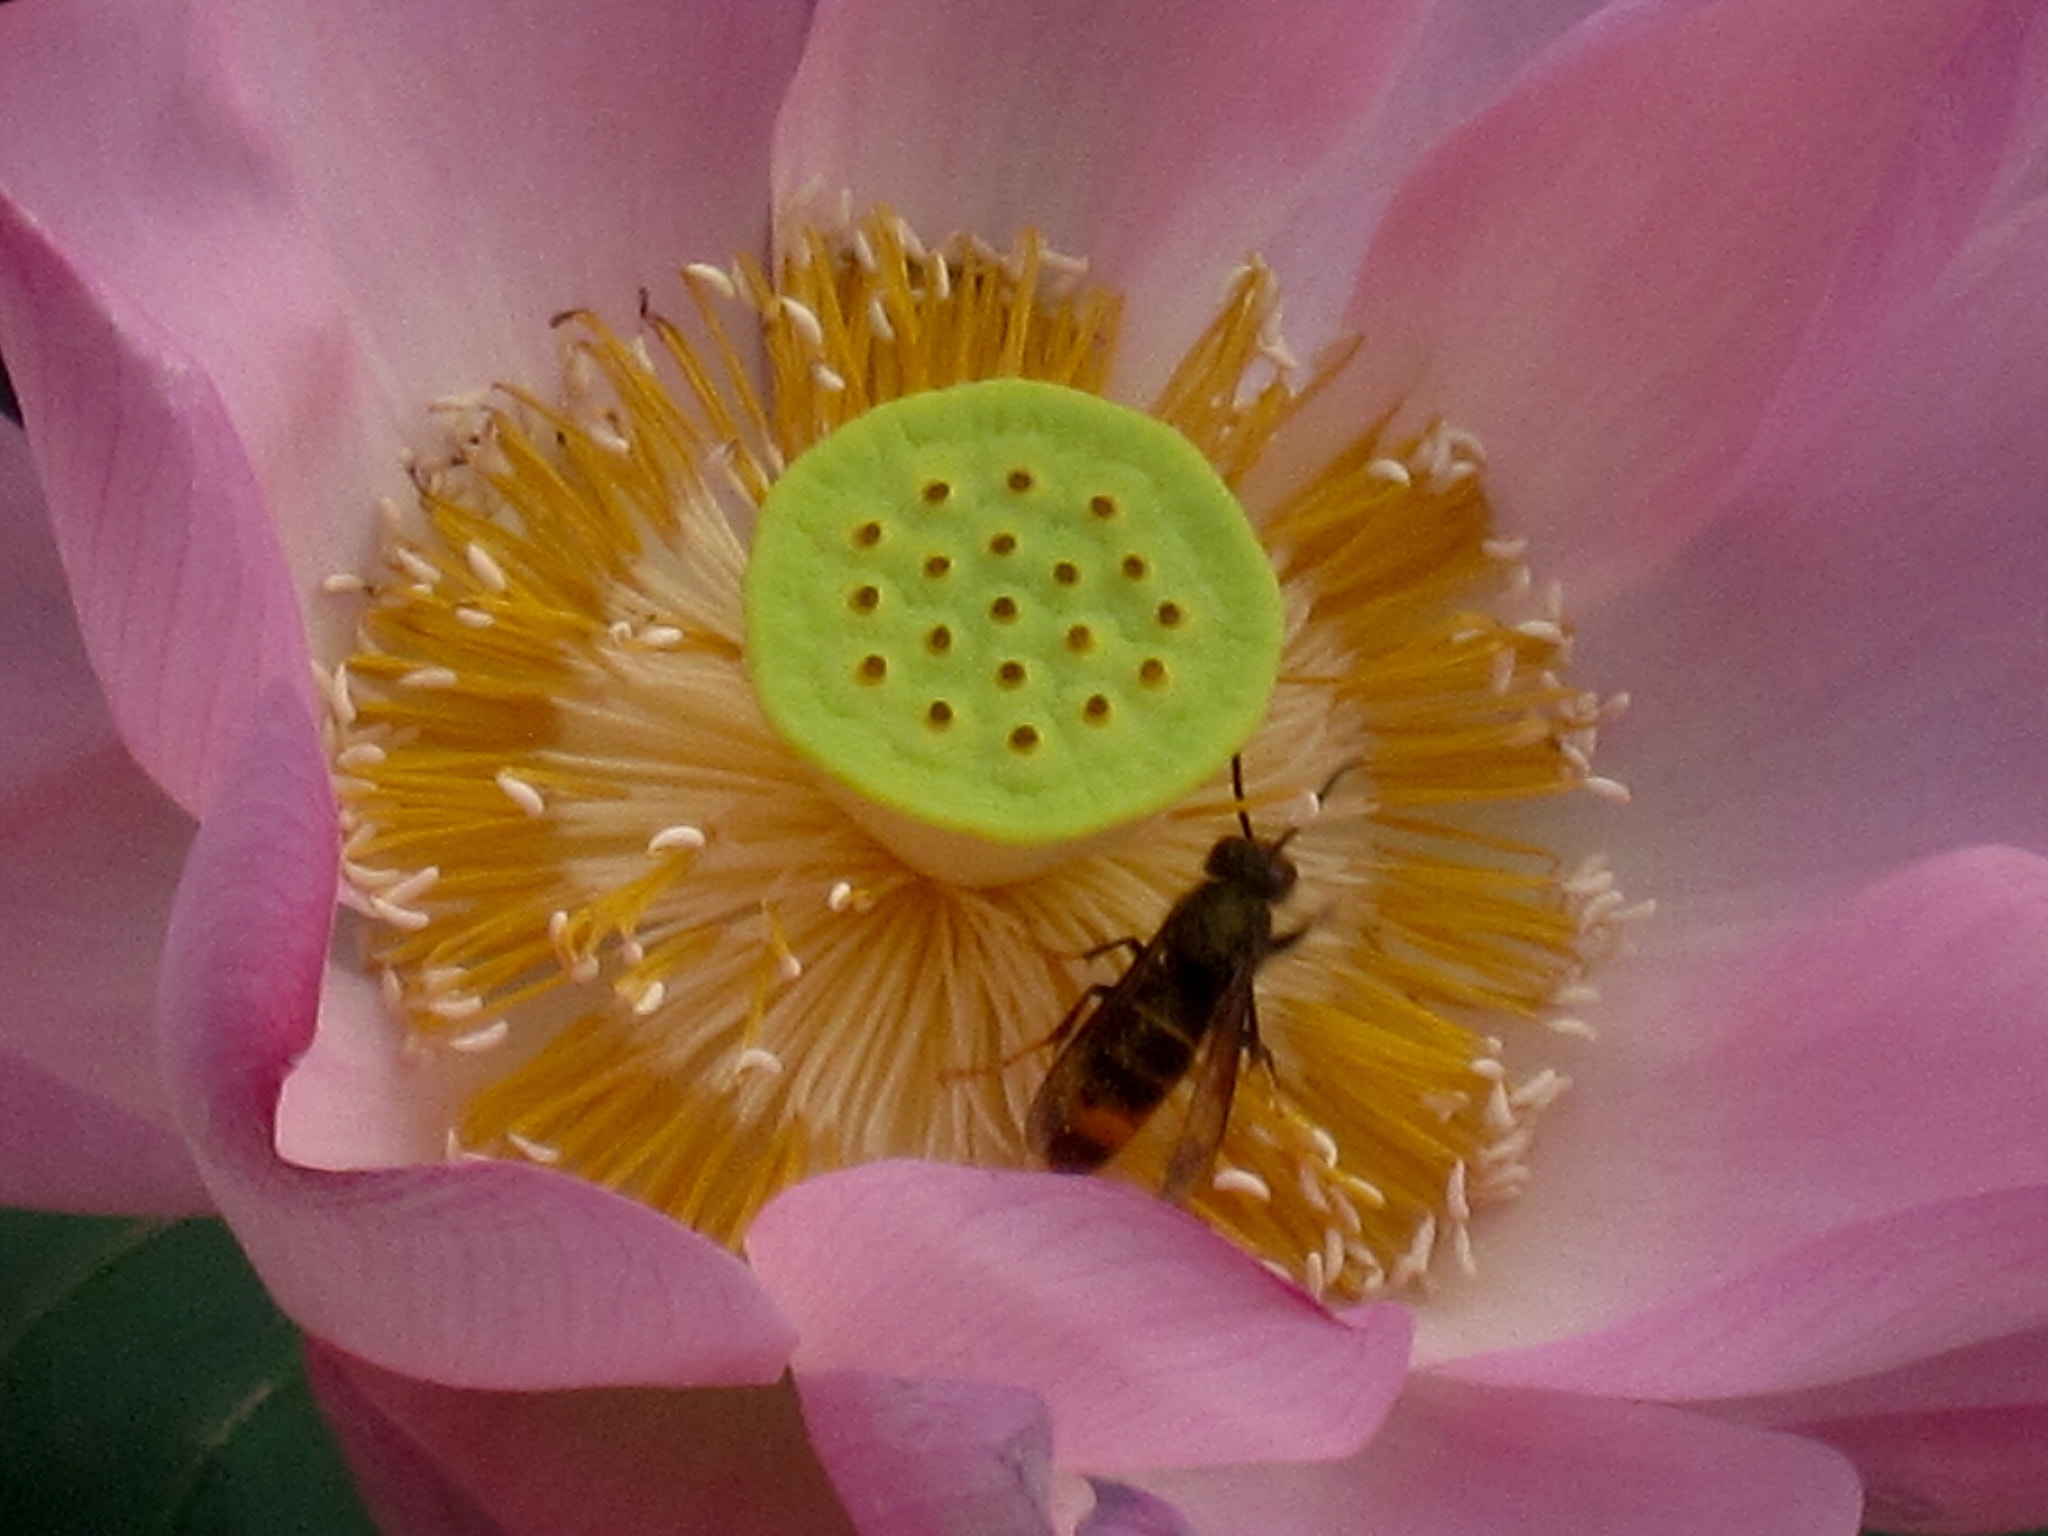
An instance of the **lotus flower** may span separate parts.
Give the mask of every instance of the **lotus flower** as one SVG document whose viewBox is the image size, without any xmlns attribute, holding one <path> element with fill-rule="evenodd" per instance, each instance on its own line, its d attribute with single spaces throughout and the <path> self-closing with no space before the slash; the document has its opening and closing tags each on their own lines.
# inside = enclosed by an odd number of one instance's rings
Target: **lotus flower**
<svg viewBox="0 0 2048 1536">
<path fill-rule="evenodd" d="M 2048 1143 L 2038 1105 L 2048 1061 L 2048 654 L 2038 516 L 2047 374 L 2039 25 L 2012 7 L 1965 0 L 1645 3 L 1587 16 L 1420 3 L 636 6 L 20 4 L 0 13 L 0 337 L 29 431 L 5 442 L 9 867 L 39 875 L 4 924 L 6 1199 L 79 1210 L 220 1211 L 312 1344 L 316 1382 L 391 1529 L 1146 1530 L 1990 1530 L 2048 1519 Z M 1193 443 L 1277 570 L 1271 705 L 1125 828 L 1039 840 L 1022 870 L 835 779 L 751 702 L 762 637 L 807 639 L 806 615 L 741 634 L 741 571 L 762 504 L 890 405 L 1005 375 Z M 1182 1209 L 1154 1198 L 1187 1086 L 1098 1180 L 1039 1173 L 1020 1127 L 1060 1007 L 1118 963 L 1078 952 L 1151 932 L 1242 806 L 1251 834 L 1300 865 L 1299 944 L 1259 972 L 1265 1035 Z M 1143 693 L 1075 694 L 1081 733 Z"/>
</svg>

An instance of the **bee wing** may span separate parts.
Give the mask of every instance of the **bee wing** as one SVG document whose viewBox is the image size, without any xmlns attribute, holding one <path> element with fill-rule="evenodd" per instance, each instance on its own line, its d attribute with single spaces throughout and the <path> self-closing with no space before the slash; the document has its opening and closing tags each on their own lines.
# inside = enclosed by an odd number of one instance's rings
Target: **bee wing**
<svg viewBox="0 0 2048 1536">
<path fill-rule="evenodd" d="M 1197 1186 L 1206 1182 L 1228 1123 L 1242 1058 L 1259 1043 L 1254 988 L 1255 965 L 1241 966 L 1218 1001 L 1202 1044 L 1203 1055 L 1196 1067 L 1191 1102 L 1171 1156 L 1161 1192 L 1164 1199 L 1181 1205 Z"/>
</svg>

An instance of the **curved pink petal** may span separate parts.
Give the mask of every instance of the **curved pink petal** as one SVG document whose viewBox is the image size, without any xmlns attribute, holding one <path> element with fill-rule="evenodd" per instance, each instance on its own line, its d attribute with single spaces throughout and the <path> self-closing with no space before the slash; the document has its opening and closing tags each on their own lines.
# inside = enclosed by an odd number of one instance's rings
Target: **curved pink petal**
<svg viewBox="0 0 2048 1536">
<path fill-rule="evenodd" d="M 1935 1355 L 1914 1359 L 1891 1369 L 1837 1381 L 1806 1390 L 1718 1405 L 1715 1411 L 1769 1427 L 1786 1427 L 1816 1421 L 1910 1416 L 1956 1411 L 2028 1408 L 2048 1400 L 2048 1323 L 2039 1327 L 2000 1336 Z"/>
<path fill-rule="evenodd" d="M 1866 1519 L 1872 1527 L 1892 1532 L 1951 1533 L 1960 1536 L 2037 1526 L 2048 1508 L 2048 1461 L 2041 1453 L 2048 1440 L 2048 1402 L 2024 1406 L 1824 1422 L 1800 1426 L 1800 1432 L 1837 1449 L 1857 1466 L 1866 1484 Z"/>
<path fill-rule="evenodd" d="M 0 1049 L 0 1205 L 107 1214 L 190 1215 L 211 1211 L 209 1196 L 180 1138 L 164 1127 L 123 1110 L 11 1052 Z"/>
<path fill-rule="evenodd" d="M 1298 472 L 1396 406 L 1407 423 L 1442 415 L 1484 440 L 1502 515 L 1579 594 L 1602 591 L 1676 550 L 1710 510 L 1704 496 L 1737 462 L 1885 174 L 1920 125 L 1929 91 L 1974 19 L 1979 0 L 1713 1 L 1621 7 L 1604 14 L 1500 103 L 1449 136 L 1418 166 L 1382 221 L 1347 318 L 1368 341 L 1347 378 L 1298 424 L 1286 459 Z"/>
<path fill-rule="evenodd" d="M 106 741 L 0 801 L 0 940 L 0 972 L 7 994 L 0 1042 L 63 1079 L 144 1119 L 168 1127 L 171 1117 L 153 1036 L 154 991 L 164 926 L 193 825 L 134 766 L 116 742 Z"/>
<path fill-rule="evenodd" d="M 2001 1531 L 2037 1524 L 2048 1501 L 2040 1449 L 2048 1437 L 2048 1327 L 1965 1347 L 1872 1375 L 1769 1398 L 1716 1405 L 1714 1411 L 1748 1422 L 1791 1430 L 1835 1446 L 1854 1461 L 1865 1479 L 1870 1524 L 1889 1531 Z"/>
<path fill-rule="evenodd" d="M 860 1370 L 907 1378 L 949 1378 L 1016 1385 L 1037 1391 L 1051 1410 L 1057 1460 L 1077 1469 L 1343 1456 L 1368 1438 L 1400 1385 L 1408 1344 L 1408 1317 L 1392 1306 L 1367 1309 L 1352 1323 L 1341 1322 L 1184 1214 L 1154 1199 L 1103 1182 L 908 1163 L 878 1163 L 808 1181 L 782 1193 L 759 1216 L 747 1236 L 748 1258 L 801 1335 L 799 1371 Z"/>
<path fill-rule="evenodd" d="M 831 1372 L 802 1374 L 796 1382 L 812 1447 L 858 1528 L 869 1536 L 1051 1536 L 1051 1433 L 1043 1403 L 1032 1393 L 1015 1388 L 954 1381 L 905 1381 L 856 1373 Z"/>
<path fill-rule="evenodd" d="M 104 286 L 104 276 L 73 265 L 32 218 L 0 197 L 0 345 L 18 389 L 84 644 L 122 738 L 143 768 L 189 811 L 206 804 L 226 742 L 264 680 L 285 676 L 305 688 L 307 653 L 301 617 L 261 495 L 215 391 L 160 331 Z"/>
<path fill-rule="evenodd" d="M 1710 1399 L 1807 1388 L 2033 1326 L 2048 1314 L 2048 1187 L 1983 1194 L 1841 1228 L 1663 1305 L 1652 1305 L 1617 1324 L 1535 1348 L 1460 1359 L 1441 1368 L 1465 1379 L 1664 1399 Z"/>
<path fill-rule="evenodd" d="M 182 1125 L 213 1196 L 281 1306 L 310 1331 L 387 1368 L 454 1385 L 527 1389 L 622 1383 L 701 1384 L 767 1380 L 782 1369 L 793 1341 L 789 1328 L 743 1266 L 728 1253 L 647 1208 L 547 1170 L 488 1163 L 347 1174 L 317 1173 L 282 1163 L 271 1150 L 279 1083 L 312 1034 L 333 907 L 337 836 L 324 759 L 311 721 L 292 696 L 274 688 L 264 696 L 235 749 L 214 806 L 202 825 L 172 914 L 160 998 L 165 1061 Z"/>
<path fill-rule="evenodd" d="M 21 432 L 0 427 L 0 871 L 0 968 L 9 1004 L 0 1017 L 0 1047 L 18 1053 L 95 1098 L 163 1126 L 170 1122 L 151 1030 L 152 1001 L 163 926 L 192 825 L 127 758 L 117 741 L 84 655 Z"/>
<path fill-rule="evenodd" d="M 1071 0 L 1022 6 L 991 0 L 823 0 L 780 123 L 774 153 L 778 213 L 794 198 L 817 196 L 828 211 L 844 188 L 859 208 L 879 201 L 895 207 L 930 240 L 966 230 L 1000 246 L 1033 225 L 1058 249 L 1090 259 L 1093 274 L 1126 295 L 1126 342 L 1117 389 L 1133 400 L 1148 401 L 1177 354 L 1209 318 L 1228 272 L 1269 239 L 1298 205 L 1311 175 L 1333 152 L 1368 138 L 1376 112 L 1418 38 L 1427 8 L 1410 0 L 1364 6 L 1345 0 L 1290 0 L 1251 8 L 1218 0 Z"/>
<path fill-rule="evenodd" d="M 1932 88 L 1922 120 L 1887 173 L 1879 195 L 1850 246 L 1798 357 L 1788 370 L 1762 428 L 1764 466 L 1751 466 L 1765 481 L 1800 469 L 1815 444 L 1829 444 L 1843 400 L 1879 381 L 1890 363 L 1880 353 L 1896 343 L 1905 325 L 1924 323 L 1925 300 L 1958 254 L 1982 230 L 2013 212 L 2000 186 L 2016 147 L 2048 127 L 2048 110 L 2025 100 L 2028 49 L 2048 45 L 2048 17 L 2031 8 L 1992 5 L 1985 8 Z"/>
<path fill-rule="evenodd" d="M 1602 762 L 1636 791 L 1626 864 L 1680 920 L 1718 900 L 1768 901 L 1835 891 L 1902 861 L 1977 840 L 2048 848 L 2048 630 L 2039 595 L 2048 583 L 2048 540 L 2040 536 L 2041 488 L 2048 480 L 2048 316 L 2040 276 L 2048 267 L 2048 202 L 2039 203 L 1976 239 L 1924 301 L 1896 320 L 1859 375 L 1840 381 L 1813 429 L 1779 443 L 1750 472 L 1724 519 L 1651 582 L 1581 617 L 1581 653 L 1636 700 L 1629 717 L 1603 743 Z"/>
<path fill-rule="evenodd" d="M 1203 1470 L 1151 1475 L 1144 1479 L 1187 1513 L 1191 1528 L 1208 1536 L 1322 1536 L 1337 1531 L 1364 1536 L 1630 1536 L 1854 1536 L 1861 1501 L 1855 1474 L 1838 1455 L 1816 1444 L 1655 1405 L 1483 1388 L 1417 1377 L 1369 1448 L 1349 1460 L 1304 1466 Z"/>
<path fill-rule="evenodd" d="M 1800 1389 L 2040 1325 L 2048 1315 L 2048 1267 L 2048 1224 L 2048 1143 L 2014 1130 L 2038 1124 L 2040 1083 L 2048 1078 L 2048 858 L 1988 848 L 1928 861 L 1876 885 L 1828 919 L 1772 947 L 1662 954 L 1651 969 L 1671 986 L 1615 991 L 1615 1029 L 1576 1069 L 1575 1091 L 1547 1128 L 1535 1184 L 1525 1202 L 1488 1223 L 1485 1284 L 1430 1309 L 1421 1331 L 1426 1356 L 1496 1381 L 1665 1398 L 1743 1396 Z M 1631 1017 L 1654 1021 L 1631 1038 L 1620 1025 Z"/>
<path fill-rule="evenodd" d="M 686 1391 L 630 1389 L 519 1393 L 464 1390 L 394 1374 L 316 1344 L 309 1352 L 309 1374 L 380 1524 L 395 1536 L 672 1536 L 678 1532 L 725 1536 L 854 1536 L 806 1439 L 804 1422 L 788 1384 Z"/>
<path fill-rule="evenodd" d="M 71 761 L 111 741 L 114 732 L 83 650 L 25 434 L 10 423 L 0 422 L 0 801 L 63 770 Z"/>
<path fill-rule="evenodd" d="M 769 122 L 796 57 L 807 7 L 801 0 L 767 0 L 746 6 L 462 0 L 426 7 L 384 0 L 338 9 L 304 0 L 191 0 L 142 8 L 92 0 L 75 6 L 11 7 L 0 15 L 0 100 L 38 132 L 0 138 L 0 192 L 31 212 L 57 248 L 158 328 L 216 388 L 282 533 L 302 593 L 330 571 L 362 567 L 374 553 L 376 496 L 405 494 L 399 451 L 426 439 L 428 401 L 506 381 L 550 386 L 557 377 L 549 315 L 587 305 L 630 320 L 642 285 L 660 286 L 679 265 L 764 245 Z M 50 384 L 20 379 L 30 419 L 74 408 L 43 398 Z"/>
</svg>

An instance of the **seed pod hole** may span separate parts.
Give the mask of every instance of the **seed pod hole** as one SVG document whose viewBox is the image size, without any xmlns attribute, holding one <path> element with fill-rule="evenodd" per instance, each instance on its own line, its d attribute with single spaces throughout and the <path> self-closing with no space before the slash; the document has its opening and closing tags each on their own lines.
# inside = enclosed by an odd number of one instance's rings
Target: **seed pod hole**
<svg viewBox="0 0 2048 1536">
<path fill-rule="evenodd" d="M 1146 657 L 1138 668 L 1138 678 L 1141 683 L 1149 687 L 1157 687 L 1163 685 L 1167 678 L 1167 669 L 1165 663 L 1159 657 Z"/>
<path fill-rule="evenodd" d="M 924 713 L 927 724 L 934 729 L 944 729 L 950 725 L 954 717 L 954 712 L 950 704 L 943 700 L 932 700 Z"/>
<path fill-rule="evenodd" d="M 938 625 L 929 630 L 926 637 L 926 647 L 929 652 L 936 655 L 947 653 L 951 649 L 953 637 L 948 626 Z"/>
<path fill-rule="evenodd" d="M 1007 660 L 1000 665 L 996 675 L 998 684 L 1007 688 L 1019 687 L 1026 680 L 1027 672 L 1023 663 L 1016 660 Z"/>
<path fill-rule="evenodd" d="M 1090 497 L 1089 504 L 1090 514 L 1099 519 L 1106 520 L 1115 516 L 1119 509 L 1114 498 L 1106 494 L 1097 494 Z"/>
<path fill-rule="evenodd" d="M 1101 694 L 1093 694 L 1084 702 L 1081 712 L 1083 718 L 1087 723 L 1097 725 L 1106 724 L 1111 716 L 1112 707 L 1108 698 Z"/>
<path fill-rule="evenodd" d="M 1080 573 L 1077 565 L 1070 561 L 1060 561 L 1053 566 L 1052 573 L 1055 582 L 1064 586 L 1072 586 L 1078 582 Z"/>
<path fill-rule="evenodd" d="M 1075 624 L 1068 629 L 1065 636 L 1065 644 L 1068 651 L 1077 654 L 1084 654 L 1092 649 L 1094 641 L 1091 629 L 1086 624 Z"/>
<path fill-rule="evenodd" d="M 1040 734 L 1036 728 L 1028 724 L 1022 724 L 1013 728 L 1008 737 L 1008 743 L 1012 750 L 1021 753 L 1028 753 L 1034 751 L 1040 743 Z"/>
<path fill-rule="evenodd" d="M 1035 482 L 1034 477 L 1028 469 L 1018 467 L 1011 470 L 1007 475 L 1006 484 L 1011 491 L 1020 493 L 1030 490 Z"/>
<path fill-rule="evenodd" d="M 1012 622 L 1019 616 L 1019 606 L 1013 597 L 1006 595 L 998 597 L 991 602 L 989 609 L 990 617 L 999 622 Z"/>
<path fill-rule="evenodd" d="M 872 684 L 881 682 L 887 676 L 888 666 L 885 656 L 875 653 L 871 653 L 863 657 L 856 670 L 857 678 L 864 683 Z"/>
<path fill-rule="evenodd" d="M 852 541 L 857 548 L 873 548 L 881 542 L 884 534 L 884 527 L 879 521 L 871 520 L 858 525 L 853 531 Z"/>
<path fill-rule="evenodd" d="M 1179 627 L 1185 617 L 1184 612 L 1178 604 L 1171 601 L 1162 601 L 1156 609 L 1157 620 L 1161 626 L 1169 628 Z"/>
<path fill-rule="evenodd" d="M 854 611 L 860 613 L 870 613 L 876 610 L 880 603 L 881 595 L 877 586 L 865 584 L 854 589 L 848 596 L 849 607 Z"/>
<path fill-rule="evenodd" d="M 951 558 L 938 552 L 927 557 L 923 565 L 924 574 L 929 578 L 937 579 L 946 576 L 952 567 Z"/>
<path fill-rule="evenodd" d="M 950 497 L 952 488 L 949 483 L 943 480 L 932 480 L 924 483 L 920 492 L 921 498 L 926 504 L 935 506 L 943 503 Z"/>
<path fill-rule="evenodd" d="M 1148 563 L 1141 555 L 1129 554 L 1122 559 L 1120 566 L 1123 575 L 1129 580 L 1139 580 L 1145 577 L 1149 569 Z"/>
<path fill-rule="evenodd" d="M 988 547 L 992 553 L 998 556 L 1006 556 L 1014 552 L 1017 546 L 1017 540 L 1014 534 L 1009 532 L 999 532 L 990 538 Z"/>
</svg>

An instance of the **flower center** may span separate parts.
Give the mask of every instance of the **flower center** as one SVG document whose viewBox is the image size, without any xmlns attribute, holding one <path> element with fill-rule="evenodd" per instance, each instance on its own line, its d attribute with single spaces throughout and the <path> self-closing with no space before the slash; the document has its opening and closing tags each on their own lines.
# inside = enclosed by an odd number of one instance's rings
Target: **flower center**
<svg viewBox="0 0 2048 1536">
<path fill-rule="evenodd" d="M 1186 439 L 1156 420 L 1081 391 L 1027 379 L 997 379 L 918 394 L 880 405 L 809 449 L 769 490 L 746 570 L 747 666 L 762 709 L 794 750 L 850 790 L 841 803 L 911 865 L 958 883 L 993 884 L 1041 872 L 1075 856 L 1075 842 L 1164 810 L 1213 776 L 1260 722 L 1273 686 L 1283 636 L 1279 584 L 1234 495 Z"/>
<path fill-rule="evenodd" d="M 1568 685 L 1570 619 L 1493 526 L 1477 444 L 1445 425 L 1398 443 L 1367 432 L 1273 505 L 1241 506 L 1235 490 L 1336 360 L 1295 388 L 1270 273 L 1251 262 L 1146 414 L 1109 402 L 1118 302 L 1031 235 L 1005 253 L 963 237 L 931 249 L 887 212 L 802 236 L 776 266 L 686 267 L 681 319 L 646 304 L 630 339 L 588 314 L 561 317 L 562 385 L 439 402 L 445 451 L 414 461 L 417 507 L 385 506 L 385 569 L 328 583 L 363 606 L 356 651 L 326 674 L 349 902 L 367 923 L 366 951 L 429 1099 L 450 1103 L 449 1154 L 529 1158 L 622 1190 L 735 1245 L 764 1200 L 803 1175 L 888 1156 L 1041 1167 L 1047 1122 L 1074 1109 L 1110 1175 L 1172 1192 L 1229 1237 L 1318 1292 L 1351 1297 L 1424 1281 L 1442 1256 L 1470 1268 L 1474 1209 L 1521 1190 L 1534 1121 L 1563 1088 L 1544 1041 L 1582 1033 L 1591 975 L 1633 913 L 1597 859 L 1572 865 L 1514 827 L 1515 807 L 1548 795 L 1624 796 L 1590 767 L 1599 727 L 1617 706 Z M 1189 991 L 1164 1012 L 1179 1039 L 1105 1118 L 1084 1092 L 1111 1071 L 1087 1001 L 1164 953 L 1252 985 Z M 1238 1051 L 1236 1089 L 1193 1057 Z"/>
</svg>

